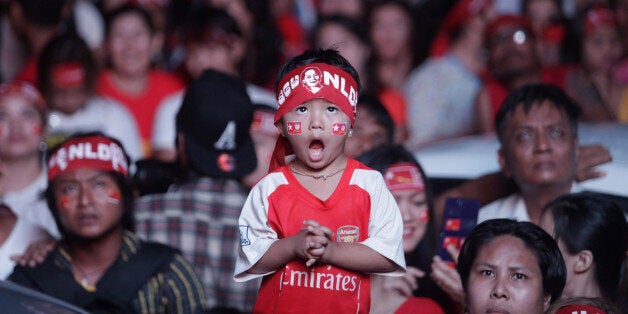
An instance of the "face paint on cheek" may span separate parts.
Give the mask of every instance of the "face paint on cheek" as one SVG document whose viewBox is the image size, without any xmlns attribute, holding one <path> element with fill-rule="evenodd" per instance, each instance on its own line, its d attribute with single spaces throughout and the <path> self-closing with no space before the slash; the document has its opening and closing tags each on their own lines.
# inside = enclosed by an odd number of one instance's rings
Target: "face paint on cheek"
<svg viewBox="0 0 628 314">
<path fill-rule="evenodd" d="M 424 223 L 429 221 L 429 212 L 426 210 L 421 210 L 419 214 L 419 221 Z"/>
<path fill-rule="evenodd" d="M 59 208 L 64 211 L 69 209 L 70 207 L 70 197 L 66 196 L 63 196 L 59 201 Z"/>
<path fill-rule="evenodd" d="M 106 199 L 107 202 L 115 205 L 119 204 L 121 197 L 119 192 L 117 191 L 113 191 L 109 193 Z"/>
<path fill-rule="evenodd" d="M 41 135 L 42 133 L 43 128 L 41 124 L 39 123 L 38 123 L 33 126 L 33 133 L 36 135 Z"/>
<path fill-rule="evenodd" d="M 332 126 L 332 134 L 334 135 L 338 135 L 343 136 L 347 134 L 347 128 L 346 123 L 333 123 Z"/>
<path fill-rule="evenodd" d="M 287 122 L 287 128 L 288 134 L 302 134 L 302 123 L 300 122 Z"/>
</svg>

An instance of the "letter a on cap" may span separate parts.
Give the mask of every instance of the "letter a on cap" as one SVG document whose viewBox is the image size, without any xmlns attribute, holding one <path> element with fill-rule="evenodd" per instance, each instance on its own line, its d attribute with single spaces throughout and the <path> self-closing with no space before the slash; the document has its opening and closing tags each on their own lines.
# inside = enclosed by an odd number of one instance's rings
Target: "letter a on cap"
<svg viewBox="0 0 628 314">
<path fill-rule="evenodd" d="M 214 147 L 218 150 L 232 150 L 236 148 L 236 140 L 235 142 L 236 134 L 236 125 L 234 121 L 229 121 L 222 134 L 218 140 L 214 143 Z"/>
</svg>

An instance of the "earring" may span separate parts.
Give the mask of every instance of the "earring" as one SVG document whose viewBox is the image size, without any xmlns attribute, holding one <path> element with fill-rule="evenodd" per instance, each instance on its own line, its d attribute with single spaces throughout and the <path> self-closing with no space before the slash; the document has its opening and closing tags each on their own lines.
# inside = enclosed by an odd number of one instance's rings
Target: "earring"
<svg viewBox="0 0 628 314">
<path fill-rule="evenodd" d="M 40 143 L 38 145 L 38 149 L 42 152 L 46 152 L 47 150 L 47 143 L 44 141 L 40 141 Z"/>
<path fill-rule="evenodd" d="M 351 137 L 353 135 L 353 131 L 351 128 L 348 132 L 348 137 Z"/>
</svg>

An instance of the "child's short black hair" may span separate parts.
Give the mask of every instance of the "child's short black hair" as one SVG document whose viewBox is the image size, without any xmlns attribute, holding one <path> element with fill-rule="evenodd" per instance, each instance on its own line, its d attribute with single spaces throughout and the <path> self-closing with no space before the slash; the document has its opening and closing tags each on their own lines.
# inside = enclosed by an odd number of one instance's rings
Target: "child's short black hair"
<svg viewBox="0 0 628 314">
<path fill-rule="evenodd" d="M 278 89 L 278 86 L 283 78 L 291 71 L 303 65 L 314 63 L 325 63 L 339 68 L 351 75 L 356 82 L 358 91 L 357 92 L 359 93 L 361 86 L 358 73 L 353 67 L 337 50 L 329 48 L 330 49 L 324 49 L 321 48 L 317 49 L 305 50 L 303 53 L 288 60 L 279 71 L 275 84 L 275 93 Z"/>
</svg>

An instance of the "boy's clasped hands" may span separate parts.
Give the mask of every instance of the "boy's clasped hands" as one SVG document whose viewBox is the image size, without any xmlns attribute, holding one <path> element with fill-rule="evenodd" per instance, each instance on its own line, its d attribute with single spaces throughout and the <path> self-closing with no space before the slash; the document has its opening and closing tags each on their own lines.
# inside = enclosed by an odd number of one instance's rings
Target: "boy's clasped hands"
<svg viewBox="0 0 628 314">
<path fill-rule="evenodd" d="M 303 223 L 304 227 L 301 229 L 298 253 L 300 258 L 307 259 L 306 266 L 310 267 L 320 260 L 322 262 L 326 252 L 328 252 L 328 244 L 333 242 L 333 231 L 327 227 L 320 224 L 314 220 L 305 220 Z"/>
</svg>

